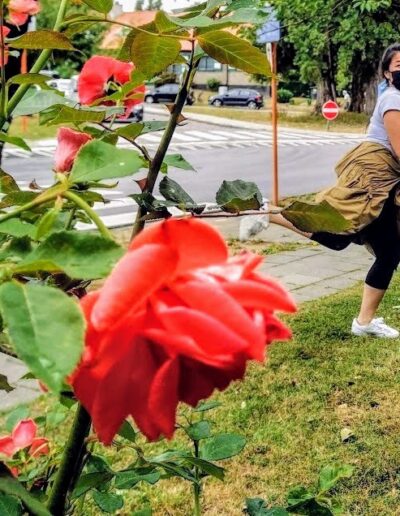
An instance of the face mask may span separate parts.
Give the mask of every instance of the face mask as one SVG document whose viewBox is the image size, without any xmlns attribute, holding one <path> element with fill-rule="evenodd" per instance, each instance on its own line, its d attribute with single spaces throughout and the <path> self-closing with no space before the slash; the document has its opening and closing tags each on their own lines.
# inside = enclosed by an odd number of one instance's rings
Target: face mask
<svg viewBox="0 0 400 516">
<path fill-rule="evenodd" d="M 395 88 L 399 90 L 400 90 L 400 70 L 396 71 L 393 71 L 392 74 L 392 83 Z"/>
</svg>

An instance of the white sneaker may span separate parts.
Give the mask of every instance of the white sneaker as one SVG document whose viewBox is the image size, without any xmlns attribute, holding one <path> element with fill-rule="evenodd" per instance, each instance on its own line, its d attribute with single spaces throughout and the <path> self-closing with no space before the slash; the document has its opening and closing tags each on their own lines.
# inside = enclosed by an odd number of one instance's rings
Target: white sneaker
<svg viewBox="0 0 400 516">
<path fill-rule="evenodd" d="M 377 318 L 372 320 L 369 324 L 365 325 L 360 325 L 356 319 L 353 320 L 352 327 L 351 331 L 353 335 L 362 336 L 370 336 L 382 338 L 398 338 L 400 333 L 396 329 L 392 328 L 385 323 L 383 318 Z"/>
</svg>

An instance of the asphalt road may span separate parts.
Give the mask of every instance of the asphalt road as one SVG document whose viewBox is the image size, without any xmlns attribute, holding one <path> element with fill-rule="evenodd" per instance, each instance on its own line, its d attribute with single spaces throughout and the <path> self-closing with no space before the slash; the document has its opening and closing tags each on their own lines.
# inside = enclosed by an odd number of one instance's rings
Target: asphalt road
<svg viewBox="0 0 400 516">
<path fill-rule="evenodd" d="M 215 194 L 223 180 L 243 179 L 256 182 L 267 197 L 271 195 L 272 183 L 270 134 L 261 145 L 263 127 L 252 137 L 252 132 L 196 122 L 192 122 L 178 129 L 179 140 L 174 152 L 179 152 L 193 165 L 197 172 L 170 170 L 170 177 L 178 181 L 191 195 L 198 202 L 214 202 Z M 293 137 L 282 128 L 281 133 L 281 145 L 279 149 L 279 170 L 280 192 L 281 197 L 318 191 L 332 184 L 335 178 L 334 165 L 355 144 L 354 140 L 344 138 L 332 139 L 329 133 L 314 134 L 297 132 Z M 3 162 L 3 168 L 11 173 L 21 182 L 35 180 L 40 184 L 48 184 L 52 179 L 52 158 L 53 150 L 49 150 L 48 156 L 7 156 Z M 118 190 L 127 195 L 139 191 L 137 186 L 131 178 L 120 180 Z M 155 151 L 156 143 L 152 142 L 149 146 L 150 152 Z M 210 138 L 211 148 L 207 143 L 206 138 Z"/>
</svg>

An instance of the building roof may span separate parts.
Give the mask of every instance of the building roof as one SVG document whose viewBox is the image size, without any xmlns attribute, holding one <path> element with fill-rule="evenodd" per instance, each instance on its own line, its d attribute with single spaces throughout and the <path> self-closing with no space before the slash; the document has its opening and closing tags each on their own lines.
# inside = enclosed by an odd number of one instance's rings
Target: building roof
<svg viewBox="0 0 400 516">
<path fill-rule="evenodd" d="M 114 21 L 134 27 L 139 27 L 152 22 L 156 15 L 157 11 L 137 11 L 133 12 L 126 12 L 116 17 Z M 119 49 L 122 45 L 126 34 L 129 29 L 120 25 L 112 24 L 110 29 L 105 34 L 101 47 L 103 49 L 107 49 L 112 50 Z M 182 47 L 182 51 L 191 51 L 191 46 L 190 42 L 186 40 L 181 40 Z"/>
</svg>

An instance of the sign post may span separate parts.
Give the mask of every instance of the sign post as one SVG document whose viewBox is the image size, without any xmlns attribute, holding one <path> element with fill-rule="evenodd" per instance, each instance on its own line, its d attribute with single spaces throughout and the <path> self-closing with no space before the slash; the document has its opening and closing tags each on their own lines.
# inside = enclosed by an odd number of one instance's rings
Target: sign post
<svg viewBox="0 0 400 516">
<path fill-rule="evenodd" d="M 327 120 L 327 131 L 329 131 L 330 123 L 331 121 L 335 120 L 338 116 L 340 111 L 339 107 L 337 103 L 331 100 L 325 103 L 322 107 L 322 113 L 323 117 Z"/>
<path fill-rule="evenodd" d="M 270 5 L 264 9 L 268 14 L 268 20 L 257 32 L 257 42 L 261 44 L 266 44 L 268 57 L 271 65 L 271 70 L 272 74 L 271 81 L 272 120 L 273 145 L 272 146 L 273 150 L 272 161 L 273 178 L 272 199 L 274 205 L 277 205 L 279 200 L 279 188 L 278 147 L 278 100 L 277 61 L 277 49 L 280 38 L 280 23 L 277 19 L 276 14 Z"/>
</svg>

